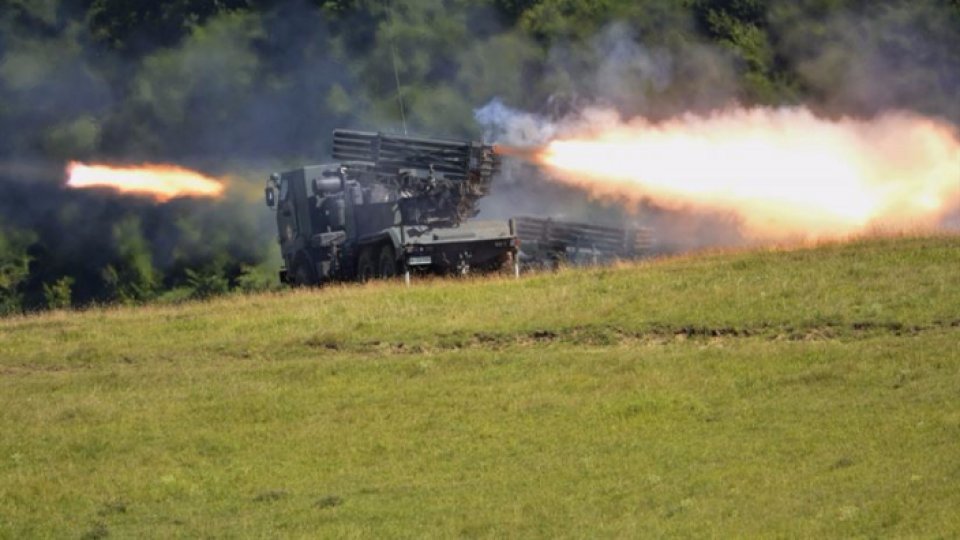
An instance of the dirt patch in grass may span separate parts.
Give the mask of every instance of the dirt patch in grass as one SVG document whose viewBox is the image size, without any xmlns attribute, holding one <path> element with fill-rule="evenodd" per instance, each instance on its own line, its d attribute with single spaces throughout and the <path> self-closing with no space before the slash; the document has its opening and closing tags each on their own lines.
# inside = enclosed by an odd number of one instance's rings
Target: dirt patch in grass
<svg viewBox="0 0 960 540">
<path fill-rule="evenodd" d="M 489 332 L 441 334 L 435 340 L 386 342 L 378 340 L 353 342 L 328 336 L 314 336 L 302 343 L 309 348 L 318 348 L 324 350 L 408 355 L 434 351 L 445 351 L 467 349 L 500 349 L 508 347 L 557 343 L 591 346 L 611 346 L 640 344 L 657 345 L 689 340 L 711 341 L 747 338 L 757 338 L 781 341 L 826 341 L 838 339 L 863 339 L 880 335 L 912 336 L 934 331 L 960 329 L 960 320 L 938 321 L 925 325 L 909 325 L 896 321 L 883 322 L 861 321 L 849 323 L 831 322 L 807 326 L 763 324 L 748 326 L 714 326 L 694 324 L 656 325 L 641 329 L 630 329 L 604 325 L 594 326 L 576 326 L 564 329 L 550 330 L 539 329 L 530 331 L 498 334 Z"/>
<path fill-rule="evenodd" d="M 284 490 L 269 490 L 260 493 L 256 495 L 253 499 L 254 502 L 272 502 L 280 500 L 285 498 L 290 494 Z"/>
<path fill-rule="evenodd" d="M 317 500 L 314 506 L 321 509 L 333 508 L 342 505 L 344 501 L 343 498 L 336 495 L 329 495 L 321 498 Z"/>
</svg>

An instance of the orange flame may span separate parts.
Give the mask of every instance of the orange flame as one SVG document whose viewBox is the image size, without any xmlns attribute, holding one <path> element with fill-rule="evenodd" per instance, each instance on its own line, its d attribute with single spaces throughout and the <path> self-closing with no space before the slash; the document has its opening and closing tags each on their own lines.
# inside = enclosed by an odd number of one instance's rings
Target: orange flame
<svg viewBox="0 0 960 540">
<path fill-rule="evenodd" d="M 220 182 L 196 172 L 178 166 L 149 164 L 138 166 L 114 166 L 102 164 L 86 164 L 78 162 L 69 162 L 67 169 L 68 178 L 67 185 L 74 188 L 86 188 L 97 187 L 110 188 L 120 193 L 148 196 L 159 202 L 164 202 L 177 197 L 219 197 L 225 188 Z"/>
<path fill-rule="evenodd" d="M 947 124 L 908 113 L 889 113 L 872 120 L 826 120 L 802 108 L 784 109 L 734 109 L 706 117 L 689 115 L 655 125 L 642 119 L 625 122 L 609 111 L 592 111 L 573 137 L 553 140 L 534 158 L 556 175 L 558 180 L 589 190 L 594 196 L 650 200 L 668 207 L 696 207 L 733 212 L 741 218 L 745 233 L 756 238 L 819 238 L 855 234 L 876 228 L 933 228 L 944 215 L 960 208 L 960 140 L 955 129 Z"/>
</svg>

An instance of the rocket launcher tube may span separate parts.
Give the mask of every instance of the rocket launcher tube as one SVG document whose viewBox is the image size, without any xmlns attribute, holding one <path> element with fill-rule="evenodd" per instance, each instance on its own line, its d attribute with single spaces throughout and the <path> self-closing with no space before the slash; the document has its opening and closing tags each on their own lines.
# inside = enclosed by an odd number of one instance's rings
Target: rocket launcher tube
<svg viewBox="0 0 960 540">
<path fill-rule="evenodd" d="M 499 167 L 499 159 L 492 146 L 476 142 L 423 138 L 339 129 L 334 131 L 333 157 L 338 160 L 366 163 L 383 172 L 397 171 L 401 169 L 430 169 L 452 180 L 464 180 L 470 176 L 478 176 L 482 182 L 488 182 Z"/>
</svg>

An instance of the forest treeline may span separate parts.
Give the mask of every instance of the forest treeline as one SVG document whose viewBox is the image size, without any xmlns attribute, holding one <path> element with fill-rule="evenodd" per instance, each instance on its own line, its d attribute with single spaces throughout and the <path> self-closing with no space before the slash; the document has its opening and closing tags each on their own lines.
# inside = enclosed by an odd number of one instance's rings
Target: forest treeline
<svg viewBox="0 0 960 540">
<path fill-rule="evenodd" d="M 271 219 L 259 199 L 263 178 L 269 171 L 325 158 L 332 127 L 400 130 L 399 86 L 407 128 L 421 134 L 480 137 L 474 111 L 495 98 L 514 108 L 559 117 L 586 104 L 605 104 L 628 116 L 664 118 L 690 111 L 704 112 L 733 103 L 774 106 L 804 104 L 821 114 L 868 116 L 887 109 L 906 109 L 960 123 L 960 0 L 869 1 L 865 0 L 300 0 L 0 0 L 0 314 L 101 303 L 171 300 L 276 286 L 277 258 Z M 63 168 L 71 160 L 129 163 L 171 162 L 231 179 L 223 200 L 176 200 L 163 204 L 105 193 L 65 190 Z"/>
</svg>

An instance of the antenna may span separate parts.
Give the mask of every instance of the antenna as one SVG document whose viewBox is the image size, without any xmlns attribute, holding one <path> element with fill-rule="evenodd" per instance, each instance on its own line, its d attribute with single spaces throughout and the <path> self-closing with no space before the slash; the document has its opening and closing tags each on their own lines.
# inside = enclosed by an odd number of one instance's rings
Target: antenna
<svg viewBox="0 0 960 540">
<path fill-rule="evenodd" d="M 391 48 L 393 68 L 395 79 L 397 96 L 401 117 L 404 135 L 408 134 L 406 125 L 404 104 L 400 84 L 397 66 L 396 52 L 396 48 L 391 39 Z"/>
<path fill-rule="evenodd" d="M 390 42 L 392 63 L 395 79 L 397 100 L 399 105 L 400 112 L 404 136 L 408 134 L 405 116 L 405 111 L 399 78 L 397 63 L 396 47 L 393 35 L 391 31 L 390 38 Z M 395 20 L 394 15 L 394 2 L 391 0 L 387 5 L 389 17 L 391 23 Z"/>
</svg>

